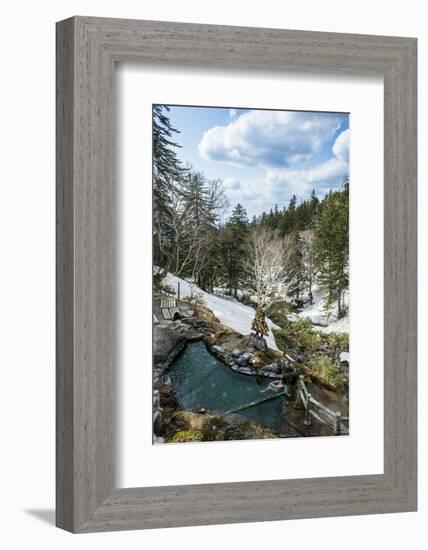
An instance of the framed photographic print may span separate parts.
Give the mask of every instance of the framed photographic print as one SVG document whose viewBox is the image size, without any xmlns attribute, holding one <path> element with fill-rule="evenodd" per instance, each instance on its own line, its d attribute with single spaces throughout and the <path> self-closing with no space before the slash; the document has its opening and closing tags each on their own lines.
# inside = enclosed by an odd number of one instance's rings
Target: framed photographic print
<svg viewBox="0 0 428 550">
<path fill-rule="evenodd" d="M 325 436 L 349 433 L 349 353 L 348 308 L 349 272 L 349 166 L 348 161 L 349 113 L 338 113 L 153 105 L 153 255 L 154 261 L 153 304 L 155 377 L 153 381 L 155 409 L 154 442 L 219 441 L 282 437 Z M 203 168 L 214 176 L 210 180 Z"/>
<path fill-rule="evenodd" d="M 74 17 L 57 25 L 57 526 L 75 532 L 84 532 L 406 511 L 416 510 L 416 40 L 411 38 L 353 35 L 174 23 Z"/>
</svg>

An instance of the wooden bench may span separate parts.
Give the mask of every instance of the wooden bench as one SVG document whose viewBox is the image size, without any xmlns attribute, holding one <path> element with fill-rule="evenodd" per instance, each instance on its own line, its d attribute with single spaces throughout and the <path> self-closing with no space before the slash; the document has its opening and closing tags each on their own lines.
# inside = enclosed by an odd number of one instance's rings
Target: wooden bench
<svg viewBox="0 0 428 550">
<path fill-rule="evenodd" d="M 161 308 L 162 314 L 165 320 L 172 320 L 174 315 L 176 312 L 180 313 L 178 307 L 177 309 L 176 301 L 177 300 L 173 299 L 168 298 L 170 299 L 161 299 Z"/>
<path fill-rule="evenodd" d="M 162 312 L 164 319 L 168 320 L 172 319 L 172 317 L 169 309 L 168 308 L 164 308 L 163 307 Z"/>
</svg>

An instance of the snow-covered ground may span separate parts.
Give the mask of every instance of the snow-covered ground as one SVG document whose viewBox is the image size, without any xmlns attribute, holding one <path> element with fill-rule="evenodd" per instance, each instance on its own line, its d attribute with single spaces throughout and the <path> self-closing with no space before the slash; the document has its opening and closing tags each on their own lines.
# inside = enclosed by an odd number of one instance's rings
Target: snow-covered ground
<svg viewBox="0 0 428 550">
<path fill-rule="evenodd" d="M 255 315 L 254 309 L 241 303 L 237 300 L 231 297 L 224 298 L 206 292 L 202 290 L 195 284 L 191 283 L 172 274 L 168 273 L 162 282 L 177 291 L 178 282 L 180 282 L 180 296 L 184 298 L 197 295 L 201 297 L 204 303 L 215 315 L 223 324 L 231 328 L 240 334 L 247 335 L 251 333 L 251 324 Z M 273 349 L 278 349 L 271 329 L 279 329 L 270 319 L 266 319 L 269 329 L 269 333 L 266 337 L 267 346 Z"/>
<path fill-rule="evenodd" d="M 315 329 L 325 333 L 330 333 L 334 332 L 339 333 L 349 333 L 350 328 L 349 323 L 349 318 L 347 314 L 346 316 L 339 320 L 332 322 L 325 327 L 314 327 Z"/>
<path fill-rule="evenodd" d="M 336 332 L 344 332 L 349 333 L 349 314 L 337 321 L 337 309 L 335 305 L 327 311 L 324 309 L 322 293 L 315 286 L 313 290 L 313 304 L 306 304 L 301 312 L 297 314 L 298 317 L 311 320 L 316 325 L 324 325 L 322 326 L 314 326 L 315 329 L 325 333 Z M 344 303 L 346 307 L 349 307 L 349 291 L 345 292 Z"/>
</svg>

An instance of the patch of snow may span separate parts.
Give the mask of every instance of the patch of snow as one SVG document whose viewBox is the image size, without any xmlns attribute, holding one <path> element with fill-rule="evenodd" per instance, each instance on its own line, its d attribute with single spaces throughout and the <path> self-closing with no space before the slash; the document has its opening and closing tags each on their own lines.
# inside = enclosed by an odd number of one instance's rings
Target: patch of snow
<svg viewBox="0 0 428 550">
<path fill-rule="evenodd" d="M 331 332 L 340 333 L 349 333 L 350 329 L 349 320 L 349 316 L 347 315 L 341 319 L 333 322 L 329 324 L 325 327 L 321 327 L 315 326 L 314 329 L 325 333 L 333 333 Z"/>
<path fill-rule="evenodd" d="M 348 314 L 340 320 L 337 319 L 337 307 L 333 306 L 328 310 L 324 310 L 324 295 L 315 285 L 313 289 L 313 304 L 305 304 L 302 311 L 296 314 L 299 318 L 308 319 L 316 325 L 320 325 L 314 327 L 315 329 L 326 333 L 337 332 L 341 333 L 344 332 L 349 333 L 349 316 Z M 344 303 L 345 307 L 349 308 L 349 292 L 346 290 L 344 297 Z"/>
<path fill-rule="evenodd" d="M 340 362 L 344 362 L 345 361 L 349 363 L 350 361 L 350 353 L 348 352 L 341 352 L 339 356 L 339 360 Z"/>
<path fill-rule="evenodd" d="M 255 310 L 249 306 L 244 305 L 237 300 L 230 297 L 225 298 L 211 294 L 202 290 L 195 284 L 191 283 L 172 274 L 168 273 L 163 282 L 176 290 L 179 282 L 180 284 L 180 296 L 183 298 L 198 295 L 203 299 L 204 303 L 214 314 L 219 319 L 221 323 L 241 334 L 246 335 L 250 334 L 251 330 L 251 325 L 255 315 Z M 268 347 L 274 349 L 278 350 L 272 331 L 272 329 L 278 329 L 280 328 L 269 319 L 265 318 L 269 328 L 269 334 L 265 337 Z"/>
</svg>

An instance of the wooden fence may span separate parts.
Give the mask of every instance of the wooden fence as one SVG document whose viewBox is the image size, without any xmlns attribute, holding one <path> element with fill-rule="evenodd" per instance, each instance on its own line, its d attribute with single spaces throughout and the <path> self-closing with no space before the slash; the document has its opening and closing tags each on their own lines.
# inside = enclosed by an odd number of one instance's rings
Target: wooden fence
<svg viewBox="0 0 428 550">
<path fill-rule="evenodd" d="M 295 406 L 303 406 L 305 410 L 305 417 L 304 424 L 310 425 L 312 416 L 331 426 L 335 434 L 337 435 L 349 433 L 349 417 L 344 416 L 339 412 L 333 411 L 312 397 L 304 381 L 304 376 L 300 374 L 299 378 Z"/>
</svg>

